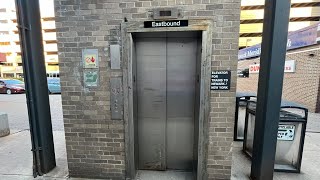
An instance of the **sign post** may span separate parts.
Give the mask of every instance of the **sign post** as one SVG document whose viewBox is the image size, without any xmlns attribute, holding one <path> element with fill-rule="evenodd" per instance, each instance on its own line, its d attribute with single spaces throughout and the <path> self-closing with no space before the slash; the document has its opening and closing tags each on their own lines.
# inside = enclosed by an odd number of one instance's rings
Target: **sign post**
<svg viewBox="0 0 320 180">
<path fill-rule="evenodd" d="M 48 95 L 47 78 L 44 57 L 40 10 L 39 5 L 39 0 L 31 0 L 27 1 L 23 0 L 16 0 L 17 16 L 17 20 L 21 44 L 22 59 L 25 79 L 26 93 L 31 139 L 33 158 L 33 173 L 34 177 L 48 173 L 56 166 L 51 119 L 49 97 Z"/>
<path fill-rule="evenodd" d="M 257 101 L 256 116 L 253 145 L 251 172 L 250 176 L 252 180 L 269 180 L 273 178 L 277 139 L 282 92 L 285 60 L 288 30 L 290 6 L 291 5 L 290 0 L 266 0 L 265 3 L 262 44 L 261 49 L 261 66 L 259 76 L 258 92 Z"/>
</svg>

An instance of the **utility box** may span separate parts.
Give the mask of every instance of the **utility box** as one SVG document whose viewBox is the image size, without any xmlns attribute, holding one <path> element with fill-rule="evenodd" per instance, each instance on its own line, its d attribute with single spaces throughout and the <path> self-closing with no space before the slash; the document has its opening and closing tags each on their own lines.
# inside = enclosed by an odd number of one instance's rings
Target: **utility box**
<svg viewBox="0 0 320 180">
<path fill-rule="evenodd" d="M 278 129 L 277 144 L 274 170 L 282 172 L 291 172 L 300 173 L 301 165 L 304 143 L 308 113 L 307 109 L 295 103 L 284 101 L 282 101 L 280 111 L 279 124 Z M 254 130 L 256 118 L 255 119 L 256 111 L 256 101 L 248 101 L 246 112 L 245 129 L 243 148 L 244 153 L 248 155 L 251 159 L 252 156 L 253 148 Z"/>
<path fill-rule="evenodd" d="M 248 101 L 256 98 L 256 94 L 255 93 L 247 92 L 237 92 L 236 95 L 236 100 L 235 115 L 234 134 L 234 141 L 243 141 L 244 137 L 245 118 L 246 112 L 247 103 Z"/>
<path fill-rule="evenodd" d="M 10 134 L 10 131 L 8 119 L 8 115 L 6 113 L 0 112 L 0 137 L 2 137 L 6 136 Z"/>
</svg>

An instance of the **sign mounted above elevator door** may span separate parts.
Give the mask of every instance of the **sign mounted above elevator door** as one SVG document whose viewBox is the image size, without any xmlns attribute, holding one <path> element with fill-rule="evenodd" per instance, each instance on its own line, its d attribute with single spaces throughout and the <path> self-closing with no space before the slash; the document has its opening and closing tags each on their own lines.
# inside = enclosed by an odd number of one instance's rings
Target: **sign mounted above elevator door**
<svg viewBox="0 0 320 180">
<path fill-rule="evenodd" d="M 170 27 L 184 27 L 188 26 L 188 20 L 172 20 L 168 21 L 145 21 L 144 23 L 144 27 L 147 28 L 153 28 Z"/>
</svg>

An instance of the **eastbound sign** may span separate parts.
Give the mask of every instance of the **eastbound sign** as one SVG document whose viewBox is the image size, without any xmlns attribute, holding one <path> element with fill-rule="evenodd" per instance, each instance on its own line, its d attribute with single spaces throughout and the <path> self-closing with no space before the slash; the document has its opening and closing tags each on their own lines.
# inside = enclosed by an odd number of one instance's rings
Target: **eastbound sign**
<svg viewBox="0 0 320 180">
<path fill-rule="evenodd" d="M 188 26 L 188 20 L 172 20 L 168 21 L 145 21 L 144 23 L 144 27 L 147 28 L 153 28 L 170 27 L 183 27 Z"/>
<path fill-rule="evenodd" d="M 230 86 L 231 72 L 226 70 L 222 70 L 224 71 L 212 71 L 211 78 L 211 90 L 230 90 Z"/>
<path fill-rule="evenodd" d="M 285 72 L 295 72 L 295 60 L 287 60 L 289 61 L 285 61 L 284 73 Z M 250 65 L 249 68 L 249 73 L 259 73 L 260 68 L 260 64 L 252 64 L 254 65 Z"/>
</svg>

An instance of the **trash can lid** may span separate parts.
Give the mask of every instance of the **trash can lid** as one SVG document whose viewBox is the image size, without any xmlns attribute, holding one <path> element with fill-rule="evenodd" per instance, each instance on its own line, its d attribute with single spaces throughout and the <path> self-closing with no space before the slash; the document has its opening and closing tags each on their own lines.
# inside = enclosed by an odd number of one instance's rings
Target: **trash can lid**
<svg viewBox="0 0 320 180">
<path fill-rule="evenodd" d="M 236 97 L 241 97 L 239 98 L 244 97 L 256 97 L 256 93 L 248 92 L 236 92 Z"/>
<path fill-rule="evenodd" d="M 307 109 L 302 105 L 291 101 L 283 100 L 282 100 L 281 104 L 281 108 L 287 107 L 288 108 L 298 108 Z"/>
<path fill-rule="evenodd" d="M 301 115 L 296 113 L 283 110 L 280 110 L 280 121 L 284 122 L 289 121 L 290 121 L 290 122 L 299 120 L 300 121 L 306 121 L 301 119 L 305 118 Z"/>
<path fill-rule="evenodd" d="M 281 107 L 279 108 L 295 108 L 304 109 L 302 110 L 307 111 L 307 108 L 302 105 L 291 101 L 283 100 L 281 102 Z M 257 100 L 255 98 L 254 100 L 250 100 L 249 103 L 249 109 L 254 110 L 255 112 Z"/>
</svg>

